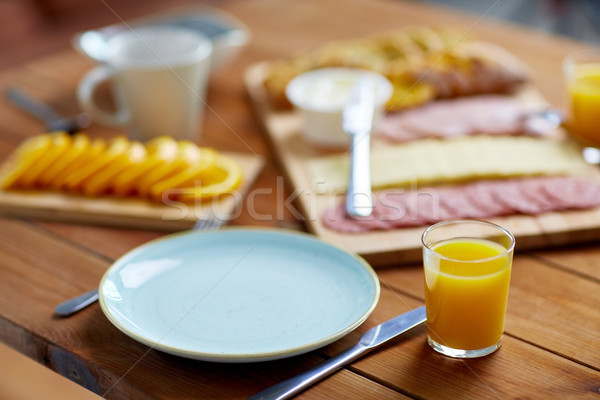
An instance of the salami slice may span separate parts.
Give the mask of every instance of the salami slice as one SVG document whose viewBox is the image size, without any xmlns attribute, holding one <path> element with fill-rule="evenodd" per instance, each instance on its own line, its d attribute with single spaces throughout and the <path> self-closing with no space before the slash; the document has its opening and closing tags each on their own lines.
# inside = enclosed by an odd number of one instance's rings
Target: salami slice
<svg viewBox="0 0 600 400">
<path fill-rule="evenodd" d="M 565 177 L 542 177 L 504 180 L 482 181 L 451 187 L 433 188 L 406 191 L 402 190 L 380 192 L 375 197 L 373 215 L 363 218 L 353 218 L 347 215 L 344 204 L 338 204 L 323 215 L 323 225 L 340 232 L 357 233 L 369 231 L 405 228 L 426 225 L 449 219 L 460 218 L 476 218 L 481 219 L 518 213 L 533 215 L 553 211 L 571 209 L 582 209 L 600 206 L 600 183 L 589 179 L 563 176 Z"/>
<path fill-rule="evenodd" d="M 442 205 L 447 211 L 449 215 L 448 219 L 467 218 L 479 219 L 489 217 L 489 212 L 480 207 L 469 199 L 465 192 L 464 187 L 452 187 L 440 189 L 440 200 Z"/>
<path fill-rule="evenodd" d="M 387 221 L 395 228 L 402 228 L 422 225 L 422 221 L 416 219 L 416 217 L 411 215 L 411 212 L 409 208 L 411 193 L 413 192 L 398 190 L 400 191 L 387 191 L 380 199 L 380 204 L 382 207 L 381 218 Z"/>
<path fill-rule="evenodd" d="M 534 199 L 525 195 L 519 180 L 508 180 L 510 181 L 497 182 L 494 184 L 488 186 L 488 190 L 490 190 L 493 197 L 500 203 L 513 210 L 518 213 L 533 215 L 539 214 L 547 211 L 551 208 L 545 208 L 542 202 L 534 201 Z"/>
<path fill-rule="evenodd" d="M 542 189 L 547 198 L 558 208 L 569 209 L 581 209 L 594 207 L 600 205 L 600 183 L 582 178 L 578 178 L 560 177 L 546 182 Z"/>
<path fill-rule="evenodd" d="M 322 220 L 325 226 L 337 231 L 351 233 L 359 233 L 374 230 L 384 230 L 392 228 L 389 224 L 382 223 L 374 214 L 367 217 L 355 218 L 357 217 L 351 217 L 346 211 L 344 201 L 326 212 L 323 217 Z"/>
<path fill-rule="evenodd" d="M 522 196 L 531 202 L 543 212 L 556 211 L 564 209 L 555 202 L 551 201 L 546 195 L 544 191 L 544 187 L 557 177 L 540 177 L 538 178 L 520 179 L 516 181 Z"/>
<path fill-rule="evenodd" d="M 500 201 L 493 195 L 492 190 L 494 186 L 498 184 L 498 182 L 492 181 L 483 181 L 470 184 L 465 186 L 464 189 L 467 199 L 477 207 L 485 212 L 488 217 L 508 215 L 515 212 L 514 208 L 511 207 Z"/>
</svg>

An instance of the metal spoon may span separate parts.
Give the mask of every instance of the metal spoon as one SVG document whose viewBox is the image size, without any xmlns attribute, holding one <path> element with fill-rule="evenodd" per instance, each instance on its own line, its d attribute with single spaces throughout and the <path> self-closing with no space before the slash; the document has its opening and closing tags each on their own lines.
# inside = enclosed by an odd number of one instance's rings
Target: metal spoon
<svg viewBox="0 0 600 400">
<path fill-rule="evenodd" d="M 83 113 L 71 118 L 66 118 L 61 116 L 51 107 L 31 97 L 20 89 L 12 87 L 7 89 L 6 94 L 7 98 L 13 103 L 30 114 L 45 122 L 47 131 L 64 131 L 70 134 L 78 132 L 87 127 L 91 124 L 91 119 L 88 114 Z"/>
</svg>

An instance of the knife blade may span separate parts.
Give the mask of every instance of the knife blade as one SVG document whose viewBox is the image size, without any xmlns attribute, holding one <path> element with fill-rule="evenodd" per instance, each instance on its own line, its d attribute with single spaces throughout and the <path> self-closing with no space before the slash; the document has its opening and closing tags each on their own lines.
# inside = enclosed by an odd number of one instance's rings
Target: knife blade
<svg viewBox="0 0 600 400">
<path fill-rule="evenodd" d="M 78 132 L 87 127 L 91 124 L 91 119 L 87 113 L 81 113 L 74 117 L 70 118 L 64 118 L 48 105 L 30 96 L 22 90 L 14 87 L 9 87 L 6 91 L 6 97 L 15 105 L 32 115 L 45 122 L 47 131 L 65 131 L 70 134 Z"/>
<path fill-rule="evenodd" d="M 349 181 L 346 197 L 346 210 L 350 216 L 359 217 L 365 217 L 371 215 L 373 209 L 370 176 L 370 134 L 372 127 L 375 104 L 374 84 L 368 75 L 362 75 L 356 80 L 342 114 L 342 126 L 345 132 L 351 136 L 351 161 Z"/>
<path fill-rule="evenodd" d="M 259 393 L 248 398 L 248 400 L 281 400 L 289 398 L 336 371 L 345 365 L 358 358 L 367 352 L 405 332 L 423 323 L 426 319 L 426 313 L 425 306 L 420 307 L 398 316 L 369 330 L 362 335 L 358 343 L 341 353 L 296 376 L 275 385 Z"/>
</svg>

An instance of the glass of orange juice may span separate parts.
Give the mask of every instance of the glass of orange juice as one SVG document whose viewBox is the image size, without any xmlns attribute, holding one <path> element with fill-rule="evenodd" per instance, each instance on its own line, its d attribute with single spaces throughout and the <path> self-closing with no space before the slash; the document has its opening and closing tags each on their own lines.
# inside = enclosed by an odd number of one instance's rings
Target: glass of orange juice
<svg viewBox="0 0 600 400">
<path fill-rule="evenodd" d="M 600 50 L 593 49 L 577 52 L 569 55 L 563 61 L 563 69 L 568 97 L 568 113 L 567 126 L 570 132 L 583 144 L 597 147 L 600 146 Z"/>
<path fill-rule="evenodd" d="M 491 353 L 500 347 L 503 333 L 515 239 L 511 233 L 502 227 L 488 222 L 475 220 L 450 220 L 433 225 L 426 230 L 422 237 L 423 249 L 428 338 L 429 345 L 438 352 L 451 357 L 464 358 L 480 357 Z"/>
</svg>

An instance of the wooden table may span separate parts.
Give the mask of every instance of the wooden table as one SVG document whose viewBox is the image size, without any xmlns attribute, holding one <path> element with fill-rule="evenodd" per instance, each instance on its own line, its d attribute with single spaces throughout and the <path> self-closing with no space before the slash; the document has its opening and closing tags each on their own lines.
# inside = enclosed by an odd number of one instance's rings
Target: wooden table
<svg viewBox="0 0 600 400">
<path fill-rule="evenodd" d="M 7 217 L 0 222 L 0 339 L 10 346 L 108 399 L 200 399 L 205 398 L 242 399 L 304 370 L 352 345 L 366 329 L 424 303 L 421 265 L 391 266 L 377 269 L 383 292 L 374 314 L 356 331 L 321 350 L 289 359 L 265 363 L 232 365 L 193 361 L 153 351 L 127 337 L 109 323 L 97 304 L 67 320 L 52 317 L 55 304 L 95 287 L 106 268 L 121 254 L 164 233 L 56 223 Z M 421 399 L 600 398 L 600 250 L 597 243 L 517 254 L 514 263 L 503 347 L 486 358 L 463 361 L 446 358 L 433 352 L 426 344 L 425 327 L 420 327 L 354 363 L 298 396 L 303 399 L 346 399 L 416 398 Z M 263 158 L 267 165 L 251 189 L 261 189 L 253 208 L 264 217 L 256 221 L 246 209 L 233 221 L 233 225 L 259 225 L 304 230 L 291 208 L 282 207 L 281 201 L 291 193 L 281 182 L 280 171 L 245 95 L 242 73 L 249 64 L 291 54 L 334 39 L 358 37 L 407 25 L 450 23 L 504 46 L 533 67 L 535 84 L 552 104 L 561 107 L 564 99 L 560 68 L 562 56 L 584 46 L 568 40 L 439 8 L 422 6 L 413 2 L 318 0 L 297 2 L 268 0 L 226 2 L 221 6 L 244 21 L 252 30 L 253 40 L 236 60 L 213 76 L 208 99 L 211 110 L 207 115 L 201 143 L 222 150 L 245 152 Z M 56 54 L 1 72 L 0 89 L 15 83 L 56 106 L 64 113 L 74 113 L 77 109 L 74 93 L 78 81 L 93 64 L 69 48 Z M 24 138 L 41 132 L 42 125 L 0 99 L 0 158 L 4 159 Z M 91 135 L 109 135 L 116 131 L 94 125 L 88 130 Z"/>
</svg>

